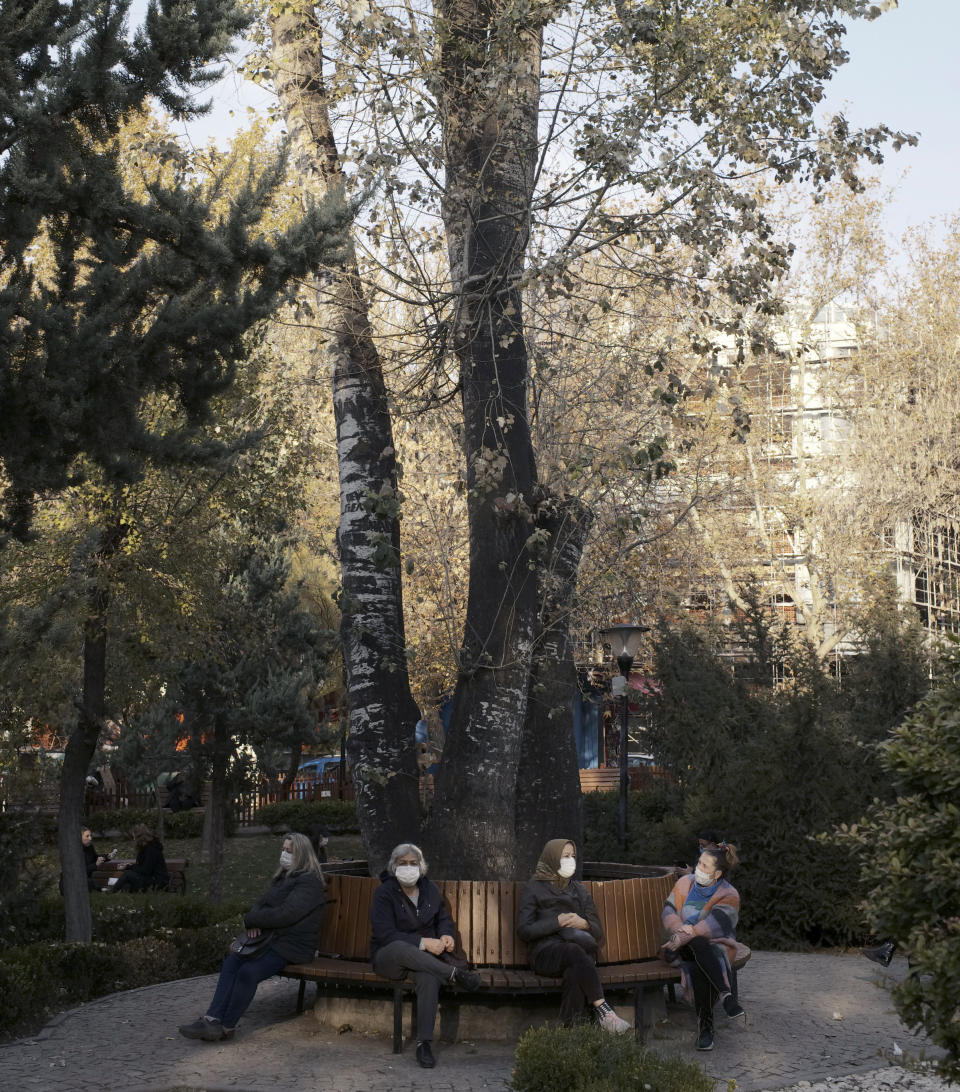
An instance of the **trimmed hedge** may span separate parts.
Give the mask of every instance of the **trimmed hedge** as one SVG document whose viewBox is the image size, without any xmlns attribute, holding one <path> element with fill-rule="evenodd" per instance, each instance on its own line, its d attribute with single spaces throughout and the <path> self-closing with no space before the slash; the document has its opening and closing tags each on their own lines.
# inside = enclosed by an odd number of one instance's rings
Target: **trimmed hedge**
<svg viewBox="0 0 960 1092">
<path fill-rule="evenodd" d="M 234 900 L 217 905 L 197 897 L 176 897 L 165 893 L 145 892 L 134 898 L 125 899 L 94 895 L 90 900 L 94 940 L 117 943 L 155 934 L 167 934 L 175 930 L 205 928 L 227 920 L 234 921 L 248 909 L 247 901 Z M 0 935 L 4 946 L 22 946 L 44 941 L 57 942 L 63 937 L 65 928 L 63 899 L 55 894 L 38 895 L 24 892 L 0 902 Z"/>
<path fill-rule="evenodd" d="M 306 832 L 314 823 L 326 826 L 333 834 L 360 833 L 355 804 L 349 801 L 331 800 L 313 801 L 285 801 L 263 806 L 257 811 L 257 821 L 271 828 L 273 832 L 281 834 L 292 831 Z"/>
<path fill-rule="evenodd" d="M 678 1058 L 663 1058 L 635 1041 L 633 1036 L 611 1035 L 595 1026 L 583 1025 L 575 1028 L 544 1027 L 532 1029 L 522 1036 L 517 1047 L 511 1084 L 515 1092 L 601 1092 L 712 1092 L 715 1082 L 698 1066 Z"/>
<path fill-rule="evenodd" d="M 117 991 L 215 972 L 239 924 L 235 919 L 197 928 L 169 929 L 161 935 L 144 936 L 119 942 L 82 944 L 44 941 L 6 950 L 0 956 L 0 1025 L 4 1037 L 15 1037 L 42 1026 L 52 1012 Z"/>
<path fill-rule="evenodd" d="M 155 808 L 132 808 L 111 809 L 93 813 L 84 821 L 96 835 L 101 837 L 108 831 L 117 831 L 131 839 L 134 826 L 143 822 L 152 832 L 157 829 L 158 814 Z M 187 811 L 175 812 L 163 811 L 164 832 L 163 837 L 177 839 L 198 838 L 202 836 L 204 815 L 201 811 Z M 235 816 L 229 810 L 225 818 L 225 832 L 228 836 L 234 833 L 237 825 Z"/>
</svg>

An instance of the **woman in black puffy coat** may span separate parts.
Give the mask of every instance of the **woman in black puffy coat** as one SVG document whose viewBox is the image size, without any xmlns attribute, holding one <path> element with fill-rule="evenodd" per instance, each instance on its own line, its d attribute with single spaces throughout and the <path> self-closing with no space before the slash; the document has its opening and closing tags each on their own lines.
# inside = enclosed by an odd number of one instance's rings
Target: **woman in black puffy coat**
<svg viewBox="0 0 960 1092">
<path fill-rule="evenodd" d="M 313 958 L 325 910 L 325 885 L 320 865 L 307 835 L 297 833 L 284 836 L 278 869 L 269 888 L 244 917 L 247 934 L 253 940 L 266 930 L 271 934 L 269 942 L 254 955 L 242 956 L 231 952 L 224 958 L 215 994 L 205 1015 L 192 1023 L 179 1026 L 180 1033 L 188 1038 L 212 1041 L 232 1038 L 237 1023 L 250 1004 L 260 983 L 276 974 L 288 963 L 304 962 Z"/>
<path fill-rule="evenodd" d="M 546 843 L 533 876 L 526 884 L 518 911 L 517 932 L 527 945 L 532 970 L 539 975 L 563 979 L 560 1015 L 564 1024 L 568 1026 L 581 1020 L 586 1002 L 600 1026 L 609 1032 L 626 1032 L 631 1026 L 616 1014 L 606 1001 L 596 967 L 596 957 L 604 938 L 599 916 L 592 898 L 585 886 L 573 878 L 576 868 L 576 846 L 571 840 L 555 839 Z"/>
</svg>

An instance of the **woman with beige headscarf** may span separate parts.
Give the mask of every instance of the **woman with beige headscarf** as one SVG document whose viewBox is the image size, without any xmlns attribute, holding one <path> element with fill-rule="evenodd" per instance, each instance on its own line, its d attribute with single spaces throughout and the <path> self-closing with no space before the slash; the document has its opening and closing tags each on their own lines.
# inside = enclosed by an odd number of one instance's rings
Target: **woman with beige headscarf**
<svg viewBox="0 0 960 1092">
<path fill-rule="evenodd" d="M 518 912 L 517 931 L 528 947 L 531 968 L 539 975 L 563 979 L 560 1015 L 564 1024 L 568 1026 L 582 1019 L 585 1002 L 589 1004 L 600 1027 L 611 1032 L 626 1032 L 631 1026 L 616 1014 L 604 998 L 603 990 L 596 967 L 596 956 L 604 938 L 599 916 L 592 898 L 585 886 L 573 878 L 576 870 L 576 846 L 571 840 L 555 839 L 546 843 L 533 876 L 524 889 Z"/>
</svg>

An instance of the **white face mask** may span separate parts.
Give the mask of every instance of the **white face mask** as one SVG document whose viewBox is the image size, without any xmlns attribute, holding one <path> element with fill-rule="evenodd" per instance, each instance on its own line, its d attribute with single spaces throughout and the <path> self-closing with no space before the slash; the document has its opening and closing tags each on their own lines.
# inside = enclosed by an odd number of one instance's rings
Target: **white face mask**
<svg viewBox="0 0 960 1092">
<path fill-rule="evenodd" d="M 286 850 L 282 850 L 279 860 L 280 866 L 283 869 L 290 869 L 293 863 L 293 858 L 291 853 Z"/>
<path fill-rule="evenodd" d="M 395 876 L 402 886 L 409 887 L 415 886 L 420 877 L 420 870 L 419 866 L 411 865 L 400 865 L 396 867 Z"/>
<path fill-rule="evenodd" d="M 694 875 L 696 883 L 702 886 L 710 886 L 716 881 L 708 874 L 699 869 L 695 869 Z"/>
<path fill-rule="evenodd" d="M 562 878 L 568 879 L 574 875 L 576 868 L 576 859 L 572 857 L 561 857 L 558 870 L 559 874 Z"/>
</svg>

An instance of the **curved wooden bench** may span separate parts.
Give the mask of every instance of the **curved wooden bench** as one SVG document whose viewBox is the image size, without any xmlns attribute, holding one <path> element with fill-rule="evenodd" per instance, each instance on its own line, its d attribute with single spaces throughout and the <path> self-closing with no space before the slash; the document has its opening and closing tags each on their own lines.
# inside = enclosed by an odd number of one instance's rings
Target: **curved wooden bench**
<svg viewBox="0 0 960 1092">
<path fill-rule="evenodd" d="M 676 877 L 669 873 L 663 876 L 587 881 L 607 937 L 597 965 L 605 987 L 633 992 L 636 1033 L 641 1039 L 650 1023 L 647 997 L 661 991 L 664 985 L 680 981 L 680 971 L 659 958 L 662 908 Z M 486 989 L 470 995 L 470 1002 L 481 1001 L 484 995 L 556 994 L 560 989 L 560 979 L 537 976 L 529 968 L 526 946 L 516 933 L 516 911 L 525 884 L 518 882 L 484 881 L 440 881 L 439 885 L 458 930 L 460 943 L 470 963 L 485 981 Z M 328 910 L 319 936 L 317 957 L 308 963 L 287 965 L 280 974 L 300 981 L 297 1012 L 303 1012 L 306 981 L 316 981 L 318 990 L 330 987 L 359 993 L 392 991 L 394 1004 L 394 1053 L 400 1053 L 402 1042 L 402 996 L 414 988 L 408 980 L 399 983 L 377 976 L 369 960 L 369 907 L 380 880 L 368 876 L 328 875 Z"/>
</svg>

